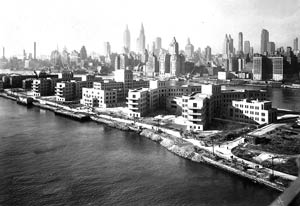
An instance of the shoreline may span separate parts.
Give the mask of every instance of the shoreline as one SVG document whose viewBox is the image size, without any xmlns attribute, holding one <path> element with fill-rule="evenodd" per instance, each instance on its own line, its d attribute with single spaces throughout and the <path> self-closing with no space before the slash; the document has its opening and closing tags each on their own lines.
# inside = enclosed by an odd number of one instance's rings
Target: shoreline
<svg viewBox="0 0 300 206">
<path fill-rule="evenodd" d="M 85 114 L 85 118 L 87 115 L 89 118 L 83 120 L 72 111 L 66 109 L 62 107 L 46 105 L 47 104 L 41 104 L 38 102 L 34 102 L 32 106 L 35 106 L 47 110 L 51 111 L 57 114 L 56 110 L 61 110 L 63 114 L 58 114 L 68 118 L 79 121 L 93 121 L 97 123 L 104 124 L 111 127 L 125 131 L 131 131 L 136 132 L 140 135 L 145 137 L 159 144 L 171 152 L 183 158 L 190 160 L 194 162 L 200 162 L 214 167 L 219 168 L 230 173 L 247 179 L 255 183 L 261 184 L 278 191 L 282 192 L 286 187 L 267 180 L 260 177 L 256 174 L 256 175 L 251 174 L 238 168 L 237 165 L 233 166 L 231 162 L 218 156 L 214 156 L 212 153 L 198 147 L 182 138 L 180 132 L 174 130 L 163 128 L 157 126 L 139 122 L 140 121 L 135 122 L 132 120 L 117 118 L 107 115 L 91 115 Z M 4 94 L 0 92 L 0 97 L 6 98 L 14 101 L 18 101 L 16 97 L 9 96 Z"/>
</svg>

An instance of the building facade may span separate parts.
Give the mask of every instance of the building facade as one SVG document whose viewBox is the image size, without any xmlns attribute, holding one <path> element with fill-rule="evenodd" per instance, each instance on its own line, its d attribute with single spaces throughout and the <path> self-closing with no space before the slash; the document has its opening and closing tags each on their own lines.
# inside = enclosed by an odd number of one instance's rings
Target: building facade
<svg viewBox="0 0 300 206">
<path fill-rule="evenodd" d="M 269 41 L 269 32 L 265 29 L 263 29 L 261 33 L 261 54 L 265 54 L 263 53 L 267 52 L 267 45 Z"/>
<path fill-rule="evenodd" d="M 242 99 L 244 100 L 236 100 L 232 101 L 232 105 L 228 108 L 229 110 L 229 114 L 228 118 L 235 121 L 243 122 L 253 124 L 269 124 L 277 121 L 277 110 L 273 108 L 272 107 L 272 102 L 268 101 L 251 100 L 247 99 Z"/>
<path fill-rule="evenodd" d="M 35 97 L 48 96 L 53 95 L 55 90 L 55 86 L 57 81 L 56 79 L 44 78 L 40 78 L 42 79 L 34 79 L 32 84 L 32 88 L 33 96 Z"/>
</svg>

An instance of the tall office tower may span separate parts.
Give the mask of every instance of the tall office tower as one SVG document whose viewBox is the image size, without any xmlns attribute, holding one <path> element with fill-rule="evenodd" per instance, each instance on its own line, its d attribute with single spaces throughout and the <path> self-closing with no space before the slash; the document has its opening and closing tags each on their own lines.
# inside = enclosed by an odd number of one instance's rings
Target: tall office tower
<svg viewBox="0 0 300 206">
<path fill-rule="evenodd" d="M 267 45 L 267 50 L 268 54 L 274 54 L 275 52 L 275 43 L 273 42 L 268 42 Z"/>
<path fill-rule="evenodd" d="M 155 47 L 158 52 L 162 47 L 162 39 L 159 37 L 157 37 L 155 41 Z"/>
<path fill-rule="evenodd" d="M 238 37 L 239 37 L 238 42 L 238 53 L 243 53 L 243 33 L 241 32 L 239 32 Z"/>
<path fill-rule="evenodd" d="M 137 38 L 136 43 L 136 51 L 139 52 L 140 51 L 139 38 Z"/>
<path fill-rule="evenodd" d="M 156 46 L 155 42 L 152 42 L 151 53 L 155 53 L 156 49 L 156 47 L 155 44 Z"/>
<path fill-rule="evenodd" d="M 268 58 L 272 61 L 272 79 L 276 81 L 282 81 L 284 78 L 283 61 L 283 57 L 279 56 L 275 56 L 277 57 L 272 57 Z"/>
<path fill-rule="evenodd" d="M 187 60 L 193 60 L 194 51 L 194 47 L 190 42 L 190 38 L 188 38 L 187 43 L 187 45 L 185 47 L 185 53 Z"/>
<path fill-rule="evenodd" d="M 68 52 L 66 47 L 64 47 L 64 48 L 61 55 L 62 64 L 64 65 L 68 65 L 70 63 L 70 59 L 69 54 L 70 56 L 69 52 Z"/>
<path fill-rule="evenodd" d="M 127 54 L 121 54 L 120 57 L 120 69 L 126 69 L 129 65 L 129 60 Z"/>
<path fill-rule="evenodd" d="M 120 68 L 120 55 L 117 55 L 115 59 L 115 63 L 114 66 L 115 64 L 114 68 L 115 70 L 119 70 Z"/>
<path fill-rule="evenodd" d="M 166 73 L 170 73 L 170 56 L 171 58 L 170 54 L 166 53 L 167 52 L 162 52 L 161 54 L 160 52 L 159 59 L 159 74 L 161 75 L 165 75 Z"/>
<path fill-rule="evenodd" d="M 254 48 L 252 47 L 250 47 L 250 56 L 253 56 L 254 54 Z"/>
<path fill-rule="evenodd" d="M 86 60 L 87 58 L 87 52 L 85 46 L 82 46 L 81 50 L 80 51 L 80 59 L 82 60 Z"/>
<path fill-rule="evenodd" d="M 175 38 L 175 36 L 169 46 L 169 51 L 170 55 L 174 55 L 174 54 L 178 55 L 179 53 L 179 47 L 178 43 Z"/>
<path fill-rule="evenodd" d="M 265 54 L 263 53 L 267 52 L 267 45 L 269 41 L 269 32 L 265 29 L 263 29 L 261 33 L 261 54 Z"/>
<path fill-rule="evenodd" d="M 129 51 L 130 53 L 130 32 L 128 28 L 128 25 L 126 25 L 126 28 L 123 35 L 123 41 L 125 49 Z"/>
<path fill-rule="evenodd" d="M 104 42 L 104 56 L 106 56 L 106 57 L 111 55 L 111 47 L 109 42 Z"/>
<path fill-rule="evenodd" d="M 171 55 L 175 54 L 179 54 L 179 47 L 177 42 L 175 38 L 176 37 L 174 37 L 170 45 L 169 46 L 169 52 Z"/>
<path fill-rule="evenodd" d="M 36 60 L 36 42 L 34 42 L 34 60 Z"/>
<path fill-rule="evenodd" d="M 250 54 L 250 41 L 244 41 L 244 53 L 245 55 Z"/>
<path fill-rule="evenodd" d="M 294 49 L 293 47 L 294 51 L 296 51 L 298 50 L 298 38 L 295 38 L 294 41 Z"/>
<path fill-rule="evenodd" d="M 223 46 L 223 58 L 226 59 L 229 57 L 229 52 L 228 54 L 229 50 L 229 39 L 226 33 Z"/>
<path fill-rule="evenodd" d="M 142 54 L 144 53 L 145 49 L 145 41 L 146 43 L 144 29 L 143 24 L 141 24 L 141 28 L 138 40 L 138 45 L 139 49 L 138 52 Z"/>
<path fill-rule="evenodd" d="M 205 55 L 206 61 L 210 61 L 212 59 L 211 56 L 211 47 L 207 46 L 205 49 Z"/>
<path fill-rule="evenodd" d="M 233 40 L 230 34 L 229 36 L 229 54 L 231 54 L 236 53 L 234 51 Z"/>
<path fill-rule="evenodd" d="M 26 60 L 27 59 L 27 55 L 25 49 L 23 51 L 23 60 Z"/>
<path fill-rule="evenodd" d="M 179 75 L 179 74 L 181 70 L 180 65 L 181 67 L 180 61 L 179 50 L 179 46 L 175 38 L 175 36 L 169 46 L 169 52 L 171 56 L 170 59 L 170 72 L 171 76 L 174 76 Z"/>
</svg>

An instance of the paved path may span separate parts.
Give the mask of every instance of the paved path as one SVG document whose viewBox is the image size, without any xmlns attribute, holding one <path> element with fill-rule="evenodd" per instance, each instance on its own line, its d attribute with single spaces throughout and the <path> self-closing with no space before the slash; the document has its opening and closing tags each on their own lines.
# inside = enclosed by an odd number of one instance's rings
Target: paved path
<svg viewBox="0 0 300 206">
<path fill-rule="evenodd" d="M 250 167 L 254 169 L 258 167 L 263 169 L 263 166 L 247 160 L 241 158 L 234 155 L 231 151 L 233 148 L 244 142 L 244 138 L 239 137 L 239 138 L 227 143 L 220 146 L 221 147 L 217 146 L 211 147 L 213 146 L 207 147 L 203 146 L 203 144 L 201 144 L 201 141 L 192 139 L 188 139 L 182 138 L 185 140 L 205 150 L 211 152 L 215 151 L 214 152 L 217 156 L 221 157 L 230 161 L 232 161 L 232 157 L 236 159 L 238 162 L 242 162 L 246 164 Z M 294 180 L 298 177 L 277 171 L 267 168 L 265 168 L 265 171 L 271 175 L 274 171 L 274 175 L 290 180 Z"/>
</svg>

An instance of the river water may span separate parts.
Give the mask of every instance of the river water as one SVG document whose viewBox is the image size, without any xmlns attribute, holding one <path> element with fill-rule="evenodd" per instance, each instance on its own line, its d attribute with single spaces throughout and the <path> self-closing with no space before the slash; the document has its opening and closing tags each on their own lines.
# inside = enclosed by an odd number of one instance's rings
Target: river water
<svg viewBox="0 0 300 206">
<path fill-rule="evenodd" d="M 263 87 L 253 86 L 222 86 L 222 88 L 227 89 L 262 89 L 267 90 L 268 95 L 268 99 L 272 101 L 272 103 L 273 107 L 278 108 L 284 109 L 288 109 L 300 112 L 300 89 L 280 88 Z"/>
<path fill-rule="evenodd" d="M 168 205 L 233 206 L 268 205 L 279 193 L 271 189 L 253 183 L 247 180 L 210 166 L 200 163 L 195 163 L 176 156 L 157 144 L 132 132 L 121 131 L 102 125 L 91 122 L 87 123 L 81 123 L 57 116 L 51 112 L 36 108 L 27 108 L 7 99 L 0 98 L 0 205 L 26 206 L 45 205 Z"/>
</svg>

